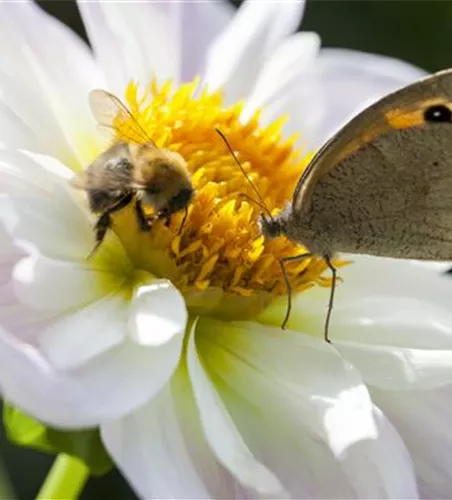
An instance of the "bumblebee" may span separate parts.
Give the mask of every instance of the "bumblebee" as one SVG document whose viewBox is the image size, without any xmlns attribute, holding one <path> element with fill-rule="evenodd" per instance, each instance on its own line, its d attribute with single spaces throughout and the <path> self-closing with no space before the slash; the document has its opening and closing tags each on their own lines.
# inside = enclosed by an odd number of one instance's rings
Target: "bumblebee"
<svg viewBox="0 0 452 500">
<path fill-rule="evenodd" d="M 90 107 L 99 125 L 117 130 L 119 135 L 128 139 L 114 144 L 94 160 L 86 169 L 71 180 L 72 186 L 86 191 L 91 211 L 99 216 L 94 228 L 96 242 L 93 252 L 99 247 L 112 223 L 111 215 L 133 203 L 138 228 L 143 231 L 150 231 L 154 220 L 169 219 L 173 213 L 186 209 L 183 224 L 187 215 L 187 208 L 194 195 L 194 191 L 187 169 L 186 162 L 180 154 L 158 147 L 135 119 L 123 103 L 115 95 L 103 90 L 93 90 L 90 94 Z M 153 209 L 153 216 L 146 215 L 144 209 L 147 205 Z"/>
</svg>

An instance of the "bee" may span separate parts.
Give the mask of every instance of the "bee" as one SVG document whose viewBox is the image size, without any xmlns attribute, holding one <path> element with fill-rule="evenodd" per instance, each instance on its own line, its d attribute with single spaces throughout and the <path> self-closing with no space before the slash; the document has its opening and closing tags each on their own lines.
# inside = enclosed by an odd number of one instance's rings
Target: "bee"
<svg viewBox="0 0 452 500">
<path fill-rule="evenodd" d="M 164 219 L 169 220 L 172 214 L 185 209 L 185 215 L 180 228 L 181 229 L 188 213 L 187 208 L 194 195 L 194 191 L 187 169 L 186 162 L 180 154 L 158 147 L 135 119 L 119 98 L 104 90 L 94 90 L 90 93 L 89 100 L 92 113 L 100 126 L 116 130 L 118 134 L 126 139 L 115 143 L 93 161 L 86 169 L 71 180 L 72 186 L 86 191 L 91 212 L 99 215 L 94 228 L 96 243 L 91 255 L 97 250 L 112 224 L 111 215 L 133 204 L 138 229 L 149 232 L 154 221 Z M 154 213 L 150 216 L 146 215 L 143 207 L 151 207 Z"/>
</svg>

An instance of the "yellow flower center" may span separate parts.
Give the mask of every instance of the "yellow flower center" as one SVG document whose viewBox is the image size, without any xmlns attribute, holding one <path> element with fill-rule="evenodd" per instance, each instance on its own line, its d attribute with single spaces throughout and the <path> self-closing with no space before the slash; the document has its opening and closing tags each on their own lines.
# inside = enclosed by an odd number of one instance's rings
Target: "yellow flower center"
<svg viewBox="0 0 452 500">
<path fill-rule="evenodd" d="M 257 219 L 262 209 L 242 195 L 257 198 L 215 128 L 220 129 L 226 136 L 248 176 L 256 186 L 270 211 L 277 213 L 291 197 L 296 183 L 308 160 L 294 149 L 295 137 L 284 141 L 281 132 L 285 119 L 281 119 L 266 127 L 259 126 L 259 111 L 246 123 L 241 122 L 240 117 L 243 107 L 241 102 L 229 107 L 224 107 L 221 93 L 199 90 L 199 82 L 195 81 L 172 91 L 170 82 L 159 88 L 154 81 L 146 88 L 144 97 L 139 97 L 136 85 L 130 84 L 126 92 L 126 102 L 134 118 L 158 146 L 179 153 L 186 160 L 195 195 L 188 208 L 188 216 L 179 235 L 184 212 L 174 214 L 168 223 L 161 221 L 154 223 L 150 232 L 140 232 L 132 209 L 125 209 L 113 217 L 113 229 L 121 240 L 134 265 L 160 278 L 168 278 L 182 293 L 192 314 L 210 314 L 229 319 L 242 319 L 255 316 L 276 297 L 288 293 L 278 262 L 280 258 L 302 253 L 306 250 L 282 237 L 266 242 L 258 230 Z M 322 258 L 314 257 L 300 262 L 287 263 L 287 270 L 293 293 L 301 291 L 315 284 L 329 284 L 329 280 L 319 277 L 326 267 Z M 118 131 L 117 140 L 130 140 L 130 137 L 121 137 Z"/>
</svg>

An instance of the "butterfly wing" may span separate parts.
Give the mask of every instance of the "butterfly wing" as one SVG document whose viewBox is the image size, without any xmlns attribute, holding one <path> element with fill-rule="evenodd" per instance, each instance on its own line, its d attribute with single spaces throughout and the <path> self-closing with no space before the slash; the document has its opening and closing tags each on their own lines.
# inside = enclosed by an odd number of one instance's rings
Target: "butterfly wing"
<svg viewBox="0 0 452 500">
<path fill-rule="evenodd" d="M 446 71 L 428 78 L 393 94 L 368 109 L 352 121 L 321 150 L 300 180 L 294 196 L 293 211 L 296 220 L 308 222 L 312 237 L 326 240 L 333 251 L 371 254 L 392 257 L 423 259 L 452 259 L 452 118 L 448 121 L 447 110 L 452 115 L 452 71 Z M 444 121 L 429 121 L 425 119 L 427 110 L 439 105 L 447 113 Z"/>
<path fill-rule="evenodd" d="M 372 105 L 360 113 L 349 122 L 318 151 L 302 175 L 294 191 L 293 204 L 294 210 L 307 212 L 310 206 L 311 196 L 318 181 L 323 178 L 324 174 L 340 165 L 342 161 L 366 145 L 379 137 L 394 131 L 424 126 L 424 111 L 434 104 L 443 104 L 451 108 L 452 98 L 452 68 L 430 76 L 390 94 Z"/>
</svg>

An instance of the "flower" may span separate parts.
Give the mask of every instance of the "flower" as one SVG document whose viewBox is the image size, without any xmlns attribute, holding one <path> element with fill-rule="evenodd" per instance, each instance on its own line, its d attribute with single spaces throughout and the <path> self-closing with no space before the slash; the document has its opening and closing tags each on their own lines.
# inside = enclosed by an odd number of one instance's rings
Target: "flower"
<svg viewBox="0 0 452 500">
<path fill-rule="evenodd" d="M 64 428 L 100 426 L 103 444 L 142 498 L 240 498 L 257 496 L 414 498 L 420 490 L 423 496 L 446 496 L 449 492 L 447 412 L 437 414 L 435 406 L 448 401 L 450 370 L 448 283 L 426 267 L 408 262 L 362 258 L 340 271 L 345 283 L 338 292 L 331 331 L 333 348 L 321 340 L 328 288 L 313 287 L 298 294 L 287 332 L 279 329 L 286 302 L 283 291 L 275 256 L 296 251 L 282 239 L 265 245 L 254 224 L 257 208 L 235 199 L 246 183 L 213 128 L 219 125 L 224 130 L 271 209 L 287 198 L 306 159 L 297 155 L 298 146 L 315 146 L 367 100 L 418 77 L 420 71 L 397 61 L 348 51 L 320 50 L 318 36 L 307 33 L 291 35 L 303 11 L 303 3 L 246 3 L 234 17 L 222 3 L 79 3 L 95 54 L 95 60 L 75 36 L 31 4 L 0 4 L 1 34 L 10 44 L 0 44 L 0 117 L 2 128 L 0 159 L 1 211 L 1 277 L 0 388 L 7 399 L 43 421 Z M 145 235 L 137 233 L 129 211 L 117 215 L 114 228 L 93 259 L 85 260 L 92 247 L 92 217 L 81 197 L 68 186 L 68 179 L 103 149 L 86 105 L 89 89 L 106 86 L 126 99 L 134 114 L 157 143 L 184 152 L 197 193 L 183 232 L 178 237 L 179 215 Z M 294 289 L 301 290 L 321 278 L 323 263 L 313 260 L 291 269 Z M 201 72 L 202 84 L 189 83 L 197 72 Z M 298 144 L 291 135 L 295 130 L 303 132 Z M 171 77 L 174 92 L 164 83 Z M 224 89 L 224 101 L 214 90 Z M 288 114 L 286 124 L 276 119 Z"/>
</svg>

